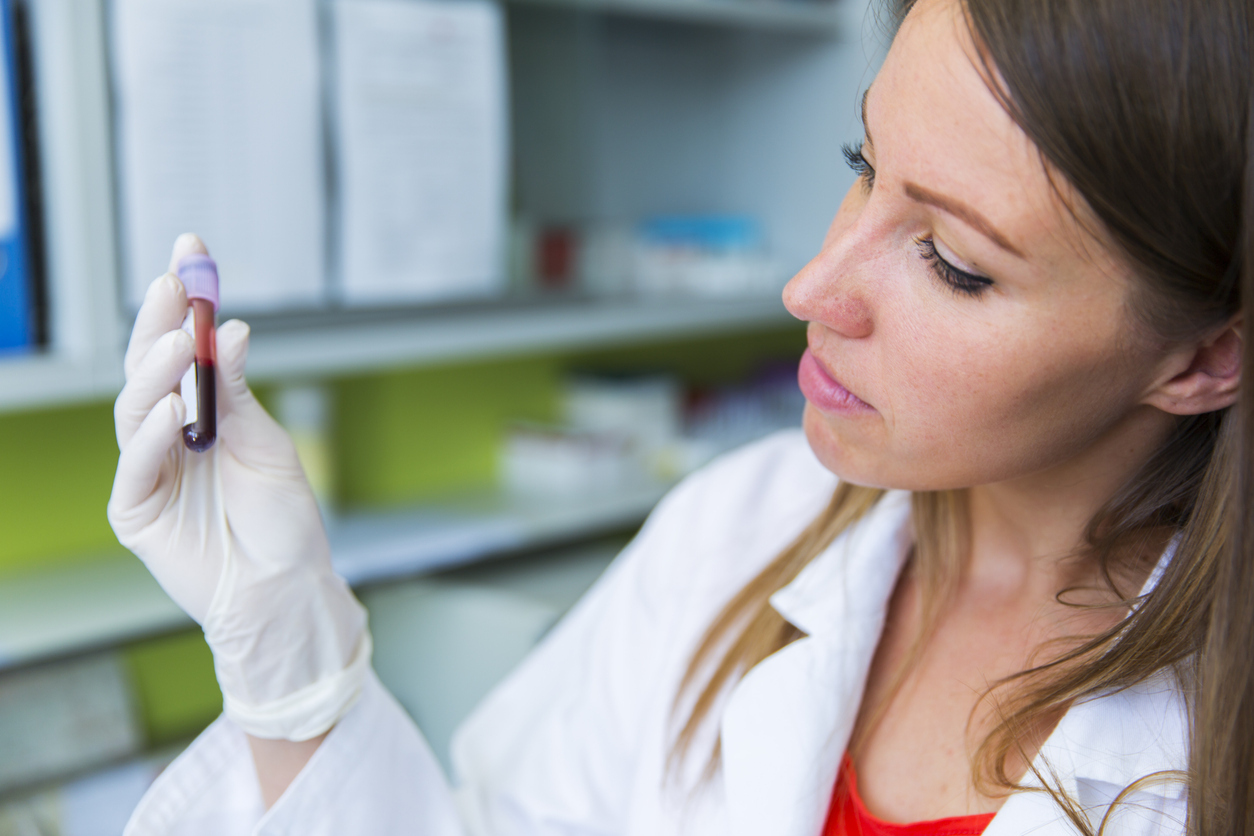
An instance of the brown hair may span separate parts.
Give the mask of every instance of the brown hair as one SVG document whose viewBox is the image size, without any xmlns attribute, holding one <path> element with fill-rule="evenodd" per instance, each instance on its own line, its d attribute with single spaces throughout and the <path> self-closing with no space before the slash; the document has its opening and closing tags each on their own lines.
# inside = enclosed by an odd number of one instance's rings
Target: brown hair
<svg viewBox="0 0 1254 836">
<path fill-rule="evenodd" d="M 1140 279 L 1131 302 L 1146 332 L 1167 343 L 1199 338 L 1230 322 L 1254 288 L 1254 64 L 1251 59 L 1254 17 L 1249 0 L 962 0 L 990 88 L 1039 150 L 1046 168 L 1068 184 Z M 1084 547 L 1116 592 L 1116 568 L 1129 561 L 1153 561 L 1168 535 L 1177 537 L 1175 555 L 1155 588 L 1117 626 L 1059 657 L 998 684 L 1017 686 L 1000 703 L 1002 720 L 978 748 L 973 769 L 978 784 L 1019 790 L 1008 774 L 1007 760 L 1022 755 L 1019 730 L 1035 728 L 1079 699 L 1133 686 L 1168 667 L 1175 672 L 1193 710 L 1189 770 L 1190 832 L 1207 836 L 1254 833 L 1254 420 L 1254 387 L 1243 386 L 1238 404 L 1220 412 L 1181 418 L 1168 441 L 1089 523 Z M 801 634 L 770 607 L 769 598 L 873 506 L 882 492 L 841 484 L 828 507 L 805 532 L 734 598 L 709 628 L 691 663 L 680 690 L 700 689 L 694 706 L 680 727 L 671 762 L 684 758 L 720 694 L 736 678 Z M 912 565 L 924 592 L 924 625 L 948 595 L 965 554 L 963 492 L 915 493 L 912 510 L 917 543 Z M 1049 790 L 1079 830 L 1091 834 L 1096 826 L 1055 787 Z M 1254 368 L 1254 343 L 1245 339 L 1243 368 Z M 902 17 L 914 0 L 898 0 Z"/>
</svg>

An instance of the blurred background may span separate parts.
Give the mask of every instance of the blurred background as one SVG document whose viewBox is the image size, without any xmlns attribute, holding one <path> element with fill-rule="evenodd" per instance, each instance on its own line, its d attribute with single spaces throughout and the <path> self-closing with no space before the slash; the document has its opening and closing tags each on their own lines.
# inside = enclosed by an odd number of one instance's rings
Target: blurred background
<svg viewBox="0 0 1254 836">
<path fill-rule="evenodd" d="M 113 537 L 104 515 L 117 454 L 110 404 L 122 384 L 121 353 L 144 288 L 164 270 L 176 234 L 198 231 L 220 265 L 224 319 L 241 315 L 254 329 L 248 372 L 264 403 L 291 432 L 324 509 L 337 565 L 370 609 L 378 670 L 446 762 L 451 729 L 598 576 L 670 485 L 723 451 L 799 421 L 803 404 L 794 376 L 805 333 L 780 304 L 783 283 L 812 257 L 851 179 L 839 147 L 860 137 L 858 99 L 880 59 L 882 32 L 865 0 L 0 0 L 0 828 L 0 834 L 115 835 L 155 774 L 221 711 L 209 653 L 198 631 Z"/>
</svg>

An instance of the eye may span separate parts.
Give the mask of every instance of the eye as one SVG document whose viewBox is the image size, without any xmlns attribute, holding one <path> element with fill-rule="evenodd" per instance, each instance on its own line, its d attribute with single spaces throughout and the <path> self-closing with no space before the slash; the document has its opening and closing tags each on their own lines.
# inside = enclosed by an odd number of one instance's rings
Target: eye
<svg viewBox="0 0 1254 836">
<path fill-rule="evenodd" d="M 848 165 L 858 176 L 868 192 L 874 187 L 875 171 L 866 159 L 863 153 L 864 144 L 860 141 L 856 146 L 851 144 L 842 145 L 842 151 Z"/>
<path fill-rule="evenodd" d="M 956 293 L 976 297 L 993 284 L 991 279 L 964 271 L 952 265 L 941 256 L 937 250 L 934 239 L 929 236 L 914 239 L 921 255 L 938 278 Z"/>
</svg>

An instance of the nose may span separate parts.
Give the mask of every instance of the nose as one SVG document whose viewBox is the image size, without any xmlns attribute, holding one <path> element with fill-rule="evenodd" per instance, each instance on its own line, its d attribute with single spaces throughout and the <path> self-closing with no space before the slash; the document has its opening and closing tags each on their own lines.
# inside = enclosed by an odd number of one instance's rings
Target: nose
<svg viewBox="0 0 1254 836">
<path fill-rule="evenodd" d="M 845 337 L 852 339 L 868 337 L 874 330 L 873 310 L 867 299 L 865 285 L 858 279 L 859 267 L 856 250 L 850 238 L 857 231 L 853 228 L 830 237 L 823 250 L 789 281 L 783 293 L 784 306 L 794 316 L 804 321 L 818 323 Z"/>
</svg>

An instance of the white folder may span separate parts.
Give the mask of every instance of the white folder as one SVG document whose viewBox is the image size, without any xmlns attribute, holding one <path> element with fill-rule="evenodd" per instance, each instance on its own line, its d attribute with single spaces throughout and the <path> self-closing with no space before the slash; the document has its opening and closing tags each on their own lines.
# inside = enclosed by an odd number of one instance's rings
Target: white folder
<svg viewBox="0 0 1254 836">
<path fill-rule="evenodd" d="M 220 267 L 222 305 L 226 311 L 263 311 L 322 304 L 326 291 L 326 169 L 323 145 L 318 15 L 315 0 L 112 0 L 111 32 L 127 302 L 138 307 L 148 284 L 165 270 L 174 237 L 189 230 L 202 235 Z"/>
</svg>

